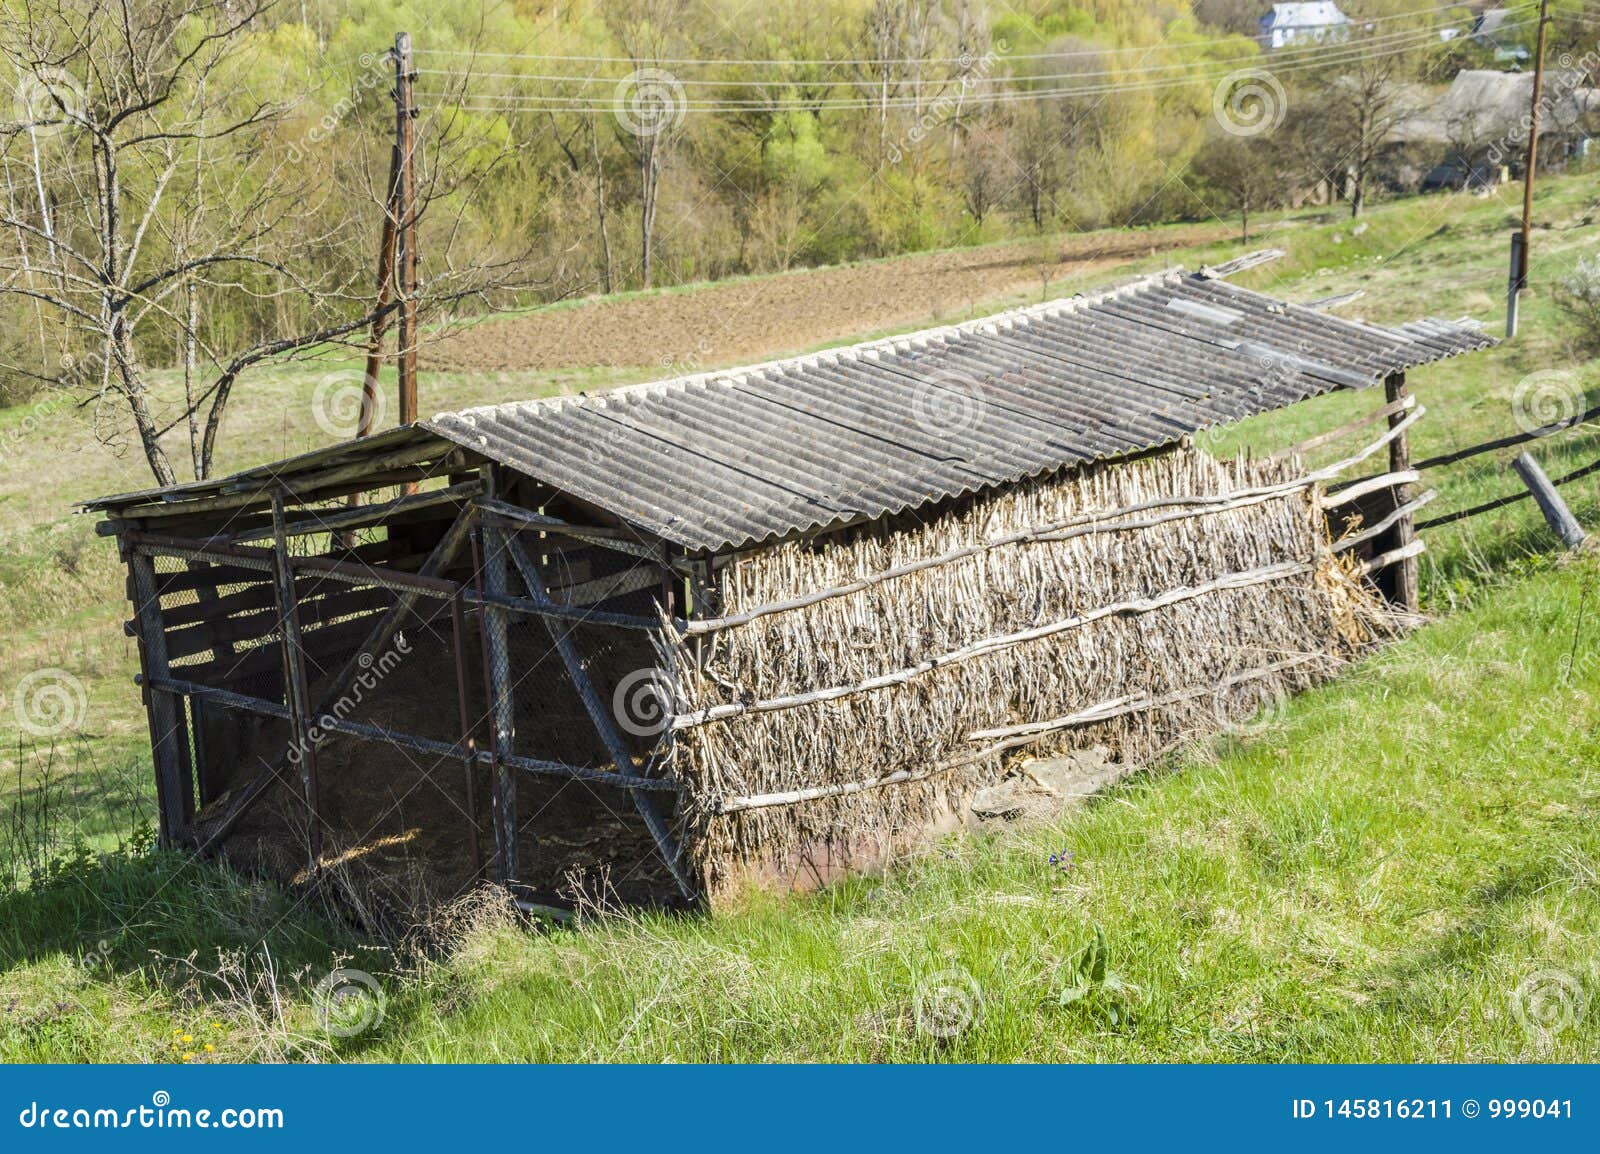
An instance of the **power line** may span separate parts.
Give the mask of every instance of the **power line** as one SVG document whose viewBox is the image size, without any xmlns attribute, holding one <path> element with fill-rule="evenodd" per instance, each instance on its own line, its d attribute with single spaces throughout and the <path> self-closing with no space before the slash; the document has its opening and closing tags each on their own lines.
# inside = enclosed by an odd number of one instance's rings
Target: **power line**
<svg viewBox="0 0 1600 1154">
<path fill-rule="evenodd" d="M 960 64 L 974 58 L 969 55 L 952 57 L 816 58 L 785 59 L 773 58 L 708 58 L 662 57 L 649 62 L 655 65 L 707 66 L 824 66 L 900 64 Z M 447 56 L 573 63 L 637 65 L 641 62 L 630 57 L 484 52 L 471 49 L 416 49 L 416 56 Z M 1006 54 L 1007 60 L 1041 60 L 1109 56 L 1151 52 L 1163 44 L 1049 53 Z M 1372 18 L 1350 27 L 1368 28 L 1379 24 L 1434 15 L 1459 10 L 1461 4 L 1448 4 Z M 1247 38 L 1237 34 L 1227 37 L 1170 45 L 1184 49 L 1231 44 Z M 1508 11 L 1515 12 L 1534 7 L 1530 3 L 1509 6 Z"/>
<path fill-rule="evenodd" d="M 1279 69 L 1290 67 L 1299 57 L 1289 58 L 1286 52 L 1267 57 L 1257 54 L 1220 59 L 1206 59 L 1130 68 L 1031 75 L 971 76 L 889 78 L 898 85 L 947 84 L 957 80 L 967 83 L 1037 82 L 1135 76 L 1214 66 L 1276 64 Z M 627 76 L 491 72 L 464 72 L 459 70 L 419 68 L 418 75 L 581 84 L 606 84 L 626 80 Z M 1399 46 L 1416 47 L 1436 41 L 1438 28 L 1393 33 L 1356 44 L 1340 44 L 1331 49 L 1319 45 L 1314 54 L 1320 63 L 1339 52 L 1369 55 L 1373 50 Z M 789 78 L 736 78 L 716 79 L 690 77 L 673 79 L 675 84 L 686 87 L 761 87 L 807 83 Z M 883 83 L 883 77 L 865 77 L 819 80 L 808 83 L 836 85 L 874 85 Z M 1516 28 L 1519 23 L 1506 23 L 1501 28 Z M 1294 49 L 1296 54 L 1309 54 L 1307 49 Z M 1017 58 L 1003 57 L 996 60 L 1003 63 Z"/>
<path fill-rule="evenodd" d="M 1227 78 L 1221 69 L 1210 72 L 1199 70 L 1190 75 L 1126 83 L 1003 92 L 964 93 L 961 100 L 965 106 L 997 105 L 1173 89 Z M 596 95 L 562 95 L 551 93 L 456 94 L 436 92 L 427 94 L 434 101 L 449 103 L 468 111 L 611 111 L 616 101 Z M 926 98 L 896 96 L 886 100 L 861 97 L 826 97 L 797 101 L 798 106 L 807 110 L 872 110 L 886 108 L 923 109 L 938 102 L 939 96 Z M 1399 46 L 1382 53 L 1359 52 L 1327 53 L 1315 60 L 1269 70 L 1272 76 L 1315 70 L 1368 59 L 1382 59 L 1411 51 L 1411 47 Z M 776 100 L 728 98 L 727 99 L 670 100 L 672 111 L 710 112 L 772 109 Z"/>
</svg>

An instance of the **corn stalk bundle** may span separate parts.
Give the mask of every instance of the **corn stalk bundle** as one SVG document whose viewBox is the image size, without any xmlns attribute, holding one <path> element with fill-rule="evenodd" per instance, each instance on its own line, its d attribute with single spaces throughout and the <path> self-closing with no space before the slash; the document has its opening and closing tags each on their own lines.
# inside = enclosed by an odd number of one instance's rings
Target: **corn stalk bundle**
<svg viewBox="0 0 1600 1154">
<path fill-rule="evenodd" d="M 1182 740 L 1219 729 L 1320 678 L 1392 628 L 1380 602 L 1334 557 L 1316 486 L 1299 475 L 1297 461 L 1220 461 L 1187 448 L 1022 485 L 925 518 L 907 517 L 823 539 L 780 544 L 744 558 L 720 572 L 720 591 L 728 618 L 752 617 L 673 644 L 663 656 L 676 693 L 672 770 L 688 788 L 694 828 L 689 851 L 713 882 L 735 863 L 774 862 L 818 844 L 847 845 L 915 830 L 963 812 L 974 790 L 997 779 L 1008 750 L 1046 753 L 1101 744 L 1131 763 Z M 809 603 L 775 612 L 761 609 L 798 598 Z"/>
</svg>

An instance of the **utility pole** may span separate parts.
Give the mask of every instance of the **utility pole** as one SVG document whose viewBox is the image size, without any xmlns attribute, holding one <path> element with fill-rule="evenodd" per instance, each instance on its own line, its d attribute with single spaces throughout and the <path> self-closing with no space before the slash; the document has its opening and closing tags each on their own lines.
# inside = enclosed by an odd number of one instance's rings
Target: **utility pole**
<svg viewBox="0 0 1600 1154">
<path fill-rule="evenodd" d="M 1533 84 L 1521 227 L 1521 242 L 1517 271 L 1517 288 L 1521 290 L 1527 287 L 1531 231 L 1533 191 L 1536 171 L 1547 31 L 1550 20 L 1548 8 L 1550 0 L 1541 0 L 1537 39 L 1535 71 Z"/>
<path fill-rule="evenodd" d="M 414 161 L 416 109 L 413 102 L 413 84 L 415 76 L 410 35 L 402 32 L 396 35 L 394 51 L 396 120 L 396 147 L 399 153 L 400 169 L 397 184 L 396 220 L 398 229 L 397 272 L 400 306 L 398 354 L 399 362 L 399 425 L 411 424 L 417 419 L 417 311 L 416 304 L 417 268 Z"/>
<path fill-rule="evenodd" d="M 396 356 L 399 398 L 399 424 L 408 424 L 416 420 L 416 252 L 413 214 L 414 182 L 412 174 L 415 110 L 412 99 L 413 69 L 409 34 L 398 33 L 390 55 L 395 67 L 395 133 L 387 182 L 377 268 L 374 314 L 368 341 L 356 438 L 365 438 L 373 434 L 378 408 L 378 388 L 391 302 L 399 299 L 399 338 Z M 354 531 L 339 534 L 339 542 L 347 549 L 356 546 Z M 361 504 L 359 492 L 346 499 L 349 506 Z"/>
</svg>

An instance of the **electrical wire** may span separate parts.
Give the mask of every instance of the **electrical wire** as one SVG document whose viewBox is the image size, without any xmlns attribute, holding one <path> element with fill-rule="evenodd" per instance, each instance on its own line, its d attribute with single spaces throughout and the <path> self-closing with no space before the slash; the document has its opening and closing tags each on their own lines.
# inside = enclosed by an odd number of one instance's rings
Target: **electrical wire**
<svg viewBox="0 0 1600 1154">
<path fill-rule="evenodd" d="M 1058 73 L 1039 75 L 1025 74 L 1001 76 L 930 77 L 888 78 L 896 85 L 946 84 L 957 78 L 966 83 L 1038 82 L 1136 76 L 1192 69 L 1197 66 L 1260 65 L 1270 58 L 1254 55 L 1169 63 L 1146 67 Z M 469 76 L 479 80 L 502 79 L 524 81 L 587 84 L 617 83 L 627 76 L 489 72 L 418 68 L 418 76 Z M 1359 46 L 1343 41 L 1333 47 L 1317 46 L 1316 55 L 1320 62 L 1333 52 L 1358 50 L 1362 54 L 1389 47 L 1418 47 L 1438 40 L 1438 27 L 1392 34 L 1362 41 Z M 687 77 L 674 79 L 675 84 L 686 87 L 759 87 L 803 83 L 790 78 L 734 78 L 718 79 Z M 877 85 L 885 81 L 881 76 L 809 81 L 816 84 Z M 1270 59 L 1284 68 L 1295 61 L 1305 48 L 1275 52 Z M 996 57 L 996 62 L 1009 62 L 1013 57 Z M 1521 24 L 1508 24 L 1501 27 L 1517 27 Z M 1173 49 L 1187 48 L 1173 44 Z"/>
<path fill-rule="evenodd" d="M 961 63 L 971 56 L 948 57 L 760 59 L 661 57 L 650 62 L 657 65 L 707 66 L 812 66 Z M 448 56 L 572 63 L 638 65 L 632 57 L 483 52 L 467 49 L 438 49 L 416 48 L 413 56 Z M 1007 55 L 1010 60 L 1043 60 L 1128 54 L 1149 52 L 1160 45 L 1074 51 Z M 1375 17 L 1358 22 L 1360 29 L 1398 20 L 1413 19 L 1461 9 L 1461 3 L 1455 3 Z M 1184 43 L 1173 47 L 1193 48 L 1236 43 L 1244 37 L 1237 34 L 1228 37 Z M 1536 2 L 1509 6 L 1507 10 L 1514 13 L 1536 8 Z"/>
<path fill-rule="evenodd" d="M 965 93 L 961 98 L 964 106 L 1000 105 L 1134 92 L 1160 91 L 1224 79 L 1228 74 L 1219 69 L 1197 69 L 1189 75 L 1129 83 L 1000 92 Z M 550 93 L 455 94 L 448 92 L 426 92 L 418 95 L 470 111 L 612 111 L 616 100 L 593 95 L 565 95 Z M 807 111 L 900 108 L 923 109 L 940 101 L 938 96 L 929 98 L 894 96 L 885 100 L 860 97 L 824 97 L 796 102 Z M 1382 59 L 1412 51 L 1414 47 L 1402 45 L 1385 52 L 1347 51 L 1343 54 L 1326 53 L 1314 61 L 1262 70 L 1273 77 L 1371 59 Z M 776 102 L 770 99 L 705 99 L 671 100 L 672 112 L 707 112 L 772 109 Z M 1013 82 L 1028 83 L 1029 77 L 1015 77 Z M 1224 68 L 1231 62 L 1211 62 Z"/>
</svg>

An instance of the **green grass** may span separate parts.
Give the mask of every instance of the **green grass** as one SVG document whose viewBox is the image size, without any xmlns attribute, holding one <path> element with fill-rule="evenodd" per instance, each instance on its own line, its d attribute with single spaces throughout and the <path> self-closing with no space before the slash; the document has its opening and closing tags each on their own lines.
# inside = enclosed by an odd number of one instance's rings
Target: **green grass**
<svg viewBox="0 0 1600 1154">
<path fill-rule="evenodd" d="M 6 467 L 0 478 L 0 788 L 0 1059 L 179 1061 L 192 1035 L 198 1060 L 300 1057 L 442 1060 L 549 1059 L 1588 1059 L 1600 1051 L 1600 1013 L 1544 1035 L 1523 1028 L 1515 991 L 1531 981 L 1549 1000 L 1574 989 L 1600 1004 L 1595 941 L 1600 587 L 1594 559 L 1554 565 L 1555 542 L 1529 501 L 1429 534 L 1424 597 L 1441 621 L 1295 703 L 1263 734 L 1241 745 L 1194 751 L 1046 829 L 960 837 L 888 876 L 790 900 L 753 895 L 713 918 L 608 920 L 542 934 L 488 918 L 441 960 L 400 962 L 271 887 L 140 848 L 151 809 L 146 726 L 131 680 L 137 652 L 123 633 L 122 567 L 70 500 L 149 484 L 138 461 L 87 444 L 84 414 L 56 412 L 35 421 L 25 408 L 0 412 Z M 1286 248 L 1286 258 L 1246 274 L 1243 283 L 1298 300 L 1364 290 L 1341 314 L 1377 321 L 1472 314 L 1498 330 L 1515 187 L 1492 199 L 1430 196 L 1373 211 L 1358 235 L 1340 214 L 1288 213 L 1257 241 Z M 1410 385 L 1430 411 L 1412 436 L 1419 457 L 1516 431 L 1518 383 L 1556 369 L 1584 406 L 1600 403 L 1600 373 L 1542 287 L 1527 303 L 1517 343 L 1412 372 Z M 289 365 L 256 378 L 241 395 L 223 449 L 230 468 L 324 444 L 311 404 L 326 365 Z M 1594 247 L 1600 198 L 1590 177 L 1547 182 L 1537 200 L 1536 283 L 1546 287 Z M 1338 394 L 1203 437 L 1212 451 L 1274 450 L 1375 407 L 1370 392 Z M 431 408 L 604 387 L 651 375 L 647 369 L 431 378 Z M 64 668 L 84 688 L 83 724 L 52 741 L 12 732 L 12 692 L 26 670 Z M 320 977 L 344 964 L 380 974 L 388 997 L 383 1025 L 343 1040 L 319 1028 L 311 992 Z M 1430 475 L 1435 515 L 1520 489 L 1504 452 Z M 1156 267 L 1220 262 L 1247 246 L 1217 244 L 1050 286 L 1065 296 Z M 1581 428 L 1530 446 L 1552 476 L 1595 459 L 1595 431 Z M 941 984 L 973 1020 L 951 1038 L 918 1029 L 918 1009 Z M 1078 958 L 1103 933 L 1114 982 L 1075 984 Z M 1565 491 L 1579 519 L 1600 527 L 1600 477 Z M 7 885 L 51 857 L 68 862 L 29 886 Z M 1364 435 L 1316 454 L 1318 464 L 1348 452 Z M 1036 294 L 987 301 L 981 312 L 1038 299 Z M 1047 862 L 1060 849 L 1075 854 L 1068 873 Z"/>
<path fill-rule="evenodd" d="M 249 951 L 234 986 L 254 980 L 269 950 L 288 1009 L 280 1029 L 303 1054 L 320 1044 L 348 1060 L 484 1061 L 489 1060 L 1588 1060 L 1600 1051 L 1600 1017 L 1589 1011 L 1542 1033 L 1517 1003 L 1600 993 L 1593 943 L 1600 927 L 1600 568 L 1592 558 L 1536 572 L 1377 656 L 1332 685 L 1302 696 L 1248 742 L 1192 751 L 1179 763 L 1143 774 L 1045 828 L 949 838 L 937 851 L 880 879 L 860 879 L 805 898 L 752 895 L 714 917 L 630 917 L 542 933 L 490 919 L 422 973 L 384 973 L 381 954 L 350 963 L 378 971 L 388 999 L 382 1024 L 346 1040 L 320 1033 L 309 992 L 353 945 L 287 905 L 279 895 L 163 855 L 114 860 L 0 901 L 0 1003 L 25 1006 L 0 1018 L 0 1057 L 65 1060 L 176 1060 L 171 1031 L 221 1023 L 219 1058 L 258 1056 L 264 1043 L 256 1009 L 182 966 L 147 955 Z M 1114 981 L 1081 985 L 1074 959 L 1102 933 Z M 1048 861 L 1059 850 L 1074 855 L 1065 872 Z M 951 1037 L 918 1024 L 963 1025 Z M 58 1019 L 36 1009 L 67 1005 Z"/>
</svg>

